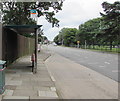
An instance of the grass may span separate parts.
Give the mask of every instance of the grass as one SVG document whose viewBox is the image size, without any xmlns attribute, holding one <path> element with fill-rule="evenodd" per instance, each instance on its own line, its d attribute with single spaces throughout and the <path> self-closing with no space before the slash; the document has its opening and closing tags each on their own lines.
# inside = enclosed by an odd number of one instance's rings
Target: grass
<svg viewBox="0 0 120 101">
<path fill-rule="evenodd" d="M 100 46 L 100 47 L 97 45 L 94 46 L 94 49 L 92 45 L 91 46 L 86 48 L 86 49 L 91 50 L 105 52 L 109 52 L 116 53 L 120 53 L 120 48 L 112 48 L 112 49 L 111 51 L 109 46 Z M 76 45 L 72 45 L 71 47 L 78 47 Z M 85 49 L 85 46 L 81 46 L 82 49 Z"/>
<path fill-rule="evenodd" d="M 87 48 L 87 49 L 99 51 L 106 52 L 119 53 L 120 53 L 120 48 L 112 48 L 112 50 L 110 50 L 109 46 L 102 46 L 100 47 L 98 46 L 93 47 L 95 48 L 91 47 Z"/>
</svg>

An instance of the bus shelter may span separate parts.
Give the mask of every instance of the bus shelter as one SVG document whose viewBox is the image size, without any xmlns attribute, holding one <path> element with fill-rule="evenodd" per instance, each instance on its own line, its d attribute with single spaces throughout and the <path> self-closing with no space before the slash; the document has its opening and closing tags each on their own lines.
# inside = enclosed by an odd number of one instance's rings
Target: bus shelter
<svg viewBox="0 0 120 101">
<path fill-rule="evenodd" d="M 33 73 L 36 73 L 37 71 L 37 64 L 38 50 L 38 35 L 39 31 L 38 33 L 39 29 L 43 26 L 41 25 L 8 25 L 4 26 L 4 27 L 15 31 L 20 34 L 29 33 L 29 34 L 34 33 L 35 37 L 35 50 L 34 48 L 35 52 L 34 50 L 35 54 L 34 52 L 35 56 L 35 65 L 33 69 Z"/>
</svg>

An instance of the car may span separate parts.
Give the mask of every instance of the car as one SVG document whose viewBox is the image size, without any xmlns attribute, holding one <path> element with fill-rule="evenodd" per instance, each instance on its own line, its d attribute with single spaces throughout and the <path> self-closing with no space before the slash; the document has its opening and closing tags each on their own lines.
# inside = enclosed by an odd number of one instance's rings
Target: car
<svg viewBox="0 0 120 101">
<path fill-rule="evenodd" d="M 57 46 L 57 44 L 55 43 L 51 43 L 55 46 Z"/>
</svg>

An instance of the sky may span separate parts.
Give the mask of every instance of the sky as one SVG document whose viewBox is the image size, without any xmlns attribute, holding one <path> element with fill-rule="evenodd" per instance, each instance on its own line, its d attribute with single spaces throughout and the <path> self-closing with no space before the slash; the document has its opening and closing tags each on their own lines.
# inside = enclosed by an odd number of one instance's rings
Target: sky
<svg viewBox="0 0 120 101">
<path fill-rule="evenodd" d="M 103 12 L 103 9 L 101 5 L 104 1 L 107 1 L 109 3 L 114 3 L 116 0 L 65 0 L 63 4 L 62 10 L 58 12 L 55 16 L 60 22 L 60 27 L 58 28 L 56 27 L 52 28 L 52 24 L 48 23 L 45 19 L 46 18 L 42 17 L 38 18 L 37 24 L 43 25 L 42 30 L 43 28 L 44 36 L 47 36 L 48 40 L 53 41 L 54 37 L 58 35 L 60 30 L 63 28 L 77 28 L 78 30 L 79 25 L 82 24 L 87 21 L 94 18 L 100 17 L 100 12 Z M 120 0 L 117 0 L 118 1 Z"/>
</svg>

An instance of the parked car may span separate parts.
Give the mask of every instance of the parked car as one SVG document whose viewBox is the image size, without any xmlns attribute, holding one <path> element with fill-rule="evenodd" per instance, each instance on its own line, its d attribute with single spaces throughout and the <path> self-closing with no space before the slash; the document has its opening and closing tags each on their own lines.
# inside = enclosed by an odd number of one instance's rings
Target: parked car
<svg viewBox="0 0 120 101">
<path fill-rule="evenodd" d="M 55 46 L 57 46 L 57 44 L 55 43 L 51 43 Z"/>
</svg>

